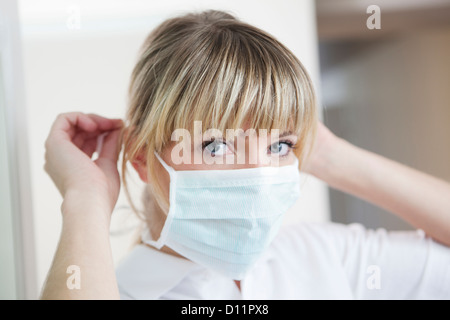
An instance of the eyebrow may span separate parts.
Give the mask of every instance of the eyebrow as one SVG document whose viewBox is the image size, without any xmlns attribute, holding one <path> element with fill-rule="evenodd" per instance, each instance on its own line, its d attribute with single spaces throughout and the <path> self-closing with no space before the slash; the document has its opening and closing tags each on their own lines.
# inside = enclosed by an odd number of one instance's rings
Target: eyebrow
<svg viewBox="0 0 450 320">
<path fill-rule="evenodd" d="M 283 137 L 291 135 L 294 135 L 294 132 L 289 130 L 290 131 L 286 131 L 279 135 L 280 138 Z"/>
<path fill-rule="evenodd" d="M 281 138 L 280 139 L 287 136 L 294 135 L 294 132 L 292 131 L 286 131 L 281 134 L 277 136 L 279 137 L 277 138 Z M 225 140 L 231 142 L 233 139 L 233 142 L 236 138 L 236 134 L 231 141 L 231 139 L 229 140 Z M 270 134 L 269 135 L 270 137 Z"/>
<path fill-rule="evenodd" d="M 287 131 L 279 135 L 280 138 L 283 137 L 291 135 L 293 135 L 293 132 L 291 131 Z"/>
</svg>

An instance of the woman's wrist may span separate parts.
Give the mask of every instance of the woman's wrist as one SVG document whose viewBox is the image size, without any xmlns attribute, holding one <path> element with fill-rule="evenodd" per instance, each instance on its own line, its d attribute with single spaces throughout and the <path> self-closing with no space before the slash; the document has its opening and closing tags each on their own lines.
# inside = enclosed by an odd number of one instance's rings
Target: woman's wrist
<svg viewBox="0 0 450 320">
<path fill-rule="evenodd" d="M 367 168 L 373 160 L 367 151 L 361 149 L 344 139 L 334 136 L 320 154 L 317 155 L 321 158 L 315 163 L 317 164 L 314 168 L 313 175 L 325 182 L 331 187 L 338 189 L 345 192 L 349 192 L 353 194 L 356 190 L 364 189 L 372 183 L 372 176 L 367 172 Z"/>
<path fill-rule="evenodd" d="M 351 144 L 345 140 L 336 136 L 330 132 L 320 140 L 320 143 L 316 144 L 313 149 L 312 158 L 310 161 L 311 165 L 306 172 L 327 183 L 329 183 L 336 179 L 338 175 L 341 175 L 345 161 L 345 157 L 348 155 Z"/>
<path fill-rule="evenodd" d="M 102 225 L 109 228 L 112 210 L 107 203 L 101 196 L 86 190 L 81 190 L 71 189 L 66 192 L 61 207 L 61 211 L 63 219 L 63 223 L 68 222 L 73 225 L 76 221 L 77 225 L 89 224 L 94 223 L 98 226 Z"/>
<path fill-rule="evenodd" d="M 61 207 L 63 220 L 62 230 L 52 266 L 42 294 L 42 299 L 118 299 L 119 295 L 115 275 L 109 234 L 110 214 L 109 210 L 96 199 L 80 191 L 72 190 L 66 193 Z M 70 290 L 66 284 L 68 278 L 67 271 L 70 266 L 78 267 L 80 290 Z"/>
</svg>

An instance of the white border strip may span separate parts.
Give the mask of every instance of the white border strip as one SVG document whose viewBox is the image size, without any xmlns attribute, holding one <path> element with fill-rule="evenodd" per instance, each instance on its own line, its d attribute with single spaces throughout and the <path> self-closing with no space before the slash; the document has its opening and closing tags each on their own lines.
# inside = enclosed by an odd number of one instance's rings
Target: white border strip
<svg viewBox="0 0 450 320">
<path fill-rule="evenodd" d="M 16 272 L 17 299 L 36 299 L 38 294 L 37 287 L 35 255 L 35 244 L 32 205 L 32 198 L 30 178 L 28 131 L 28 123 L 24 95 L 25 95 L 23 74 L 22 57 L 17 1 L 13 0 L 2 0 L 0 4 L 0 51 L 2 52 L 0 64 L 2 65 L 4 90 L 6 107 L 5 113 L 6 123 L 6 135 L 8 152 L 9 172 L 11 184 L 11 205 L 13 213 L 14 245 Z"/>
</svg>

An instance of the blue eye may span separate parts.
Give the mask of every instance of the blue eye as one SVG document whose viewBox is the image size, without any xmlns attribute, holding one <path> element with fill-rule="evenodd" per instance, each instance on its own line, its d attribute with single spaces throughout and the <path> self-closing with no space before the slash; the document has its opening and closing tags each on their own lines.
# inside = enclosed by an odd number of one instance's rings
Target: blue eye
<svg viewBox="0 0 450 320">
<path fill-rule="evenodd" d="M 285 141 L 281 141 L 274 143 L 269 147 L 269 151 L 271 154 L 275 154 L 279 156 L 286 156 L 289 152 L 291 148 L 292 150 L 293 145 L 291 142 Z"/>
<path fill-rule="evenodd" d="M 219 140 L 214 140 L 212 141 L 207 141 L 203 142 L 202 147 L 208 151 L 213 157 L 216 156 L 221 156 L 226 154 L 229 152 L 228 147 L 226 143 Z"/>
</svg>

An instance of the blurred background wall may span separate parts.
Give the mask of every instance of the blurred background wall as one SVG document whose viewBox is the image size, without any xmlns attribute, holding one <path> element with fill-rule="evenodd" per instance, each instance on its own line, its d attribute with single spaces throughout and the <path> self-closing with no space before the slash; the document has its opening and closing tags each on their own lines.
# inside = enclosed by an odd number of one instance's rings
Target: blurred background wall
<svg viewBox="0 0 450 320">
<path fill-rule="evenodd" d="M 450 0 L 423 1 L 419 0 L 386 0 L 382 1 L 354 0 L 317 0 L 316 4 L 318 33 L 320 46 L 321 86 L 325 123 L 334 133 L 356 145 L 425 172 L 450 181 Z M 332 220 L 345 223 L 360 222 L 370 228 L 411 229 L 407 223 L 388 212 L 350 195 L 330 189 L 330 204 Z M 367 6 L 377 4 L 381 10 L 381 29 L 368 30 L 366 22 L 370 15 L 366 13 Z"/>
<path fill-rule="evenodd" d="M 149 32 L 164 19 L 180 13 L 194 10 L 213 9 L 228 10 L 239 18 L 271 33 L 291 49 L 304 64 L 312 76 L 315 83 L 319 89 L 319 71 L 315 11 L 315 4 L 312 0 L 255 1 L 186 1 L 88 0 L 71 1 L 53 0 L 20 0 L 20 8 L 24 62 L 24 69 L 30 148 L 30 158 L 35 236 L 37 285 L 41 288 L 53 257 L 58 240 L 61 224 L 60 207 L 62 198 L 43 168 L 44 162 L 44 142 L 58 113 L 74 111 L 99 114 L 108 117 L 123 117 L 125 113 L 127 88 L 131 72 L 137 58 L 138 49 Z M 286 217 L 285 224 L 300 220 L 325 221 L 329 219 L 328 193 L 325 185 L 312 177 L 303 177 L 302 196 Z M 129 247 L 136 221 L 128 206 L 125 196 L 122 191 L 115 211 L 111 228 L 114 261 L 119 262 Z M 138 206 L 143 185 L 129 164 L 132 194 L 134 201 Z"/>
</svg>

